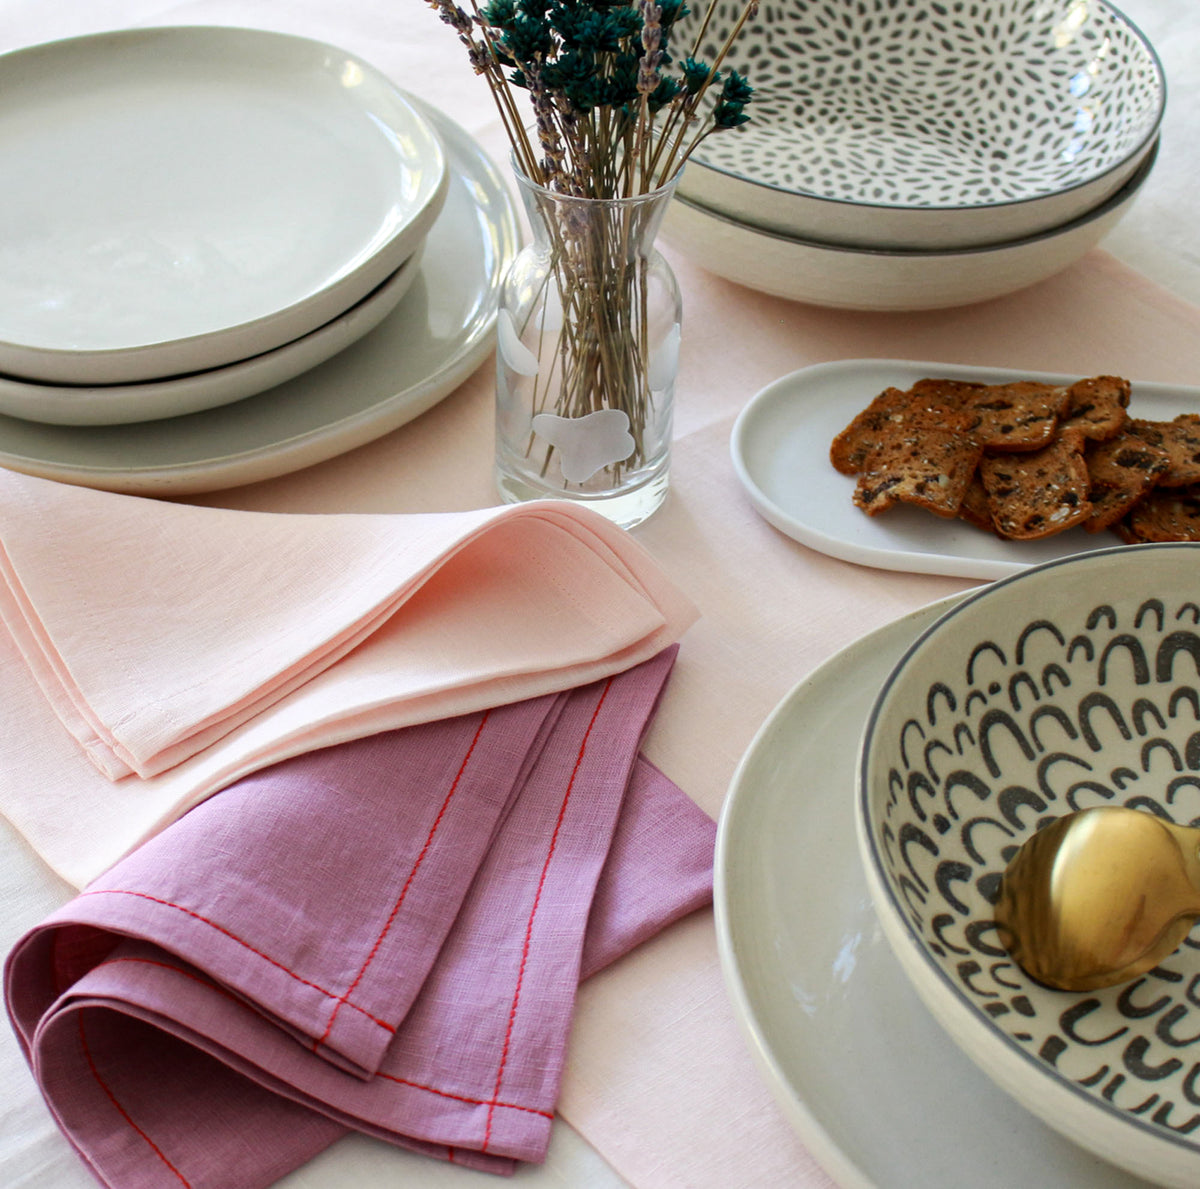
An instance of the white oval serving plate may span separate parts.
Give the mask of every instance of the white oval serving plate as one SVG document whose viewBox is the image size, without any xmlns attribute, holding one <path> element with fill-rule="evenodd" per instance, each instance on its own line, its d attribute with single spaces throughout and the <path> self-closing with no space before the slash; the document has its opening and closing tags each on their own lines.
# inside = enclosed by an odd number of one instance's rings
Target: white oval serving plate
<svg viewBox="0 0 1200 1189">
<path fill-rule="evenodd" d="M 419 245 L 445 199 L 446 156 L 429 124 L 382 73 L 344 51 L 303 38 L 249 29 L 183 26 L 96 34 L 18 50 L 0 58 L 0 371 L 18 377 L 67 384 L 129 383 L 217 367 L 281 346 L 328 322 L 379 286 Z"/>
<path fill-rule="evenodd" d="M 799 542 L 836 558 L 884 569 L 988 579 L 1002 577 L 1055 558 L 1111 547 L 1119 542 L 1111 533 L 1088 534 L 1081 529 L 1034 541 L 1007 541 L 957 520 L 943 520 L 913 507 L 897 507 L 870 518 L 851 502 L 856 479 L 838 473 L 828 459 L 831 439 L 888 386 L 907 388 L 923 377 L 938 377 L 992 384 L 1025 378 L 1055 383 L 1072 382 L 1081 377 L 905 360 L 844 360 L 805 368 L 778 379 L 755 395 L 739 414 L 730 437 L 733 466 L 755 508 L 772 525 Z M 1134 381 L 1130 408 L 1135 416 L 1169 419 L 1180 413 L 1200 411 L 1200 389 Z"/>
</svg>

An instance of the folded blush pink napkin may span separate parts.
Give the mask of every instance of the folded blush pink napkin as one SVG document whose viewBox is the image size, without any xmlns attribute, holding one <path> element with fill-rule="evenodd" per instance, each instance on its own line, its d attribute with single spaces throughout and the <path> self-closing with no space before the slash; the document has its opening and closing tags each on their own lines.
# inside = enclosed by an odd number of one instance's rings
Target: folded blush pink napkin
<svg viewBox="0 0 1200 1189">
<path fill-rule="evenodd" d="M 382 734 L 296 757 L 247 777 L 205 801 L 116 865 L 17 944 L 4 970 L 7 1009 L 37 1080 L 60 1126 L 101 1183 L 115 1187 L 267 1185 L 352 1128 L 440 1157 L 499 1172 L 545 1156 L 578 980 L 710 898 L 714 823 L 637 753 L 675 654 L 673 648 L 631 670 L 565 693 Z"/>
<path fill-rule="evenodd" d="M 0 711 L 9 729 L 0 741 L 0 773 L 21 773 L 25 779 L 0 780 L 0 809 L 65 878 L 80 884 L 203 797 L 241 776 L 289 756 L 369 734 L 567 689 L 637 664 L 676 640 L 695 616 L 691 606 L 634 539 L 589 510 L 551 501 L 462 513 L 415 515 L 292 515 L 203 508 L 90 490 L 0 470 Z"/>
</svg>

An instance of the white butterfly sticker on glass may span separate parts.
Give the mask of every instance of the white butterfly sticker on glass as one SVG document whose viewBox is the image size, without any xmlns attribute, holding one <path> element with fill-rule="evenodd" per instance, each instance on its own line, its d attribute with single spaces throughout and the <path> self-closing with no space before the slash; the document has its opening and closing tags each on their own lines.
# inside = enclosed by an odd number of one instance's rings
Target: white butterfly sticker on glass
<svg viewBox="0 0 1200 1189">
<path fill-rule="evenodd" d="M 559 451 L 562 477 L 569 482 L 582 483 L 604 467 L 628 458 L 634 451 L 636 443 L 629 431 L 629 417 L 623 410 L 603 409 L 578 418 L 566 418 L 547 413 L 536 414 L 532 419 L 532 430 Z"/>
<path fill-rule="evenodd" d="M 520 375 L 533 376 L 537 374 L 539 369 L 539 361 L 532 351 L 520 340 L 511 313 L 502 308 L 497 315 L 497 349 L 506 366 L 512 371 Z"/>
</svg>

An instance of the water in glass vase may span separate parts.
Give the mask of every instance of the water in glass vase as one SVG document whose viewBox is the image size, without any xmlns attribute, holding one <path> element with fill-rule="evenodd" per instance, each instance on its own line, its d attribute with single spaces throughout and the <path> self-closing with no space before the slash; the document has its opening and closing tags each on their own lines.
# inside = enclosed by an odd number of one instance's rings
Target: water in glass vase
<svg viewBox="0 0 1200 1189">
<path fill-rule="evenodd" d="M 639 524 L 658 508 L 667 493 L 674 393 L 681 332 L 681 298 L 671 268 L 654 247 L 654 238 L 674 190 L 674 182 L 642 195 L 608 200 L 570 197 L 535 184 L 517 171 L 518 184 L 533 233 L 532 242 L 517 256 L 506 278 L 497 327 L 496 468 L 498 490 L 506 502 L 555 497 L 584 502 L 625 528 Z"/>
</svg>

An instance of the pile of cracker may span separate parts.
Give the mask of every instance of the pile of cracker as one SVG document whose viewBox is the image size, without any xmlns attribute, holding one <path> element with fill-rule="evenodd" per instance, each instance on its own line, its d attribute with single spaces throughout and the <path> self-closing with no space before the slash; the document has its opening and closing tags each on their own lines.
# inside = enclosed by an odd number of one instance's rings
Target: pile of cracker
<svg viewBox="0 0 1200 1189">
<path fill-rule="evenodd" d="M 944 518 L 958 518 L 1005 538 L 1024 540 L 1046 537 L 1079 525 L 1091 533 L 1111 529 L 1127 542 L 1200 540 L 1200 414 L 1183 414 L 1170 421 L 1143 420 L 1129 416 L 1130 383 L 1118 377 L 1097 375 L 1064 387 L 1029 381 L 988 385 L 945 379 L 923 379 L 907 390 L 887 388 L 834 439 L 829 456 L 837 471 L 858 477 L 853 502 L 872 516 L 900 502 L 916 505 Z"/>
</svg>

